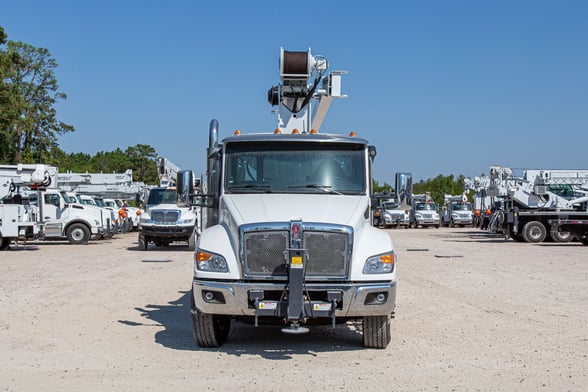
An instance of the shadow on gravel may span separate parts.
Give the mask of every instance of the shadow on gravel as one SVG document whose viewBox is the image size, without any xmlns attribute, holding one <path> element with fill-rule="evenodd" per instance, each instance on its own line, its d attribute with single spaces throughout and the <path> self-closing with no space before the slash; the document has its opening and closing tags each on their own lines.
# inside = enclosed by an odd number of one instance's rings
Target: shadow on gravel
<svg viewBox="0 0 588 392">
<path fill-rule="evenodd" d="M 179 244 L 171 244 L 168 246 L 163 247 L 158 247 L 151 243 L 148 248 L 148 250 L 144 250 L 140 249 L 138 245 L 126 247 L 127 251 L 140 252 L 166 252 L 187 251 L 191 251 L 187 245 Z"/>
<path fill-rule="evenodd" d="M 27 251 L 34 251 L 39 250 L 39 247 L 35 245 L 17 244 L 19 245 L 11 244 L 6 249 L 0 250 L 0 252 L 6 252 Z"/>
<path fill-rule="evenodd" d="M 176 350 L 223 352 L 234 356 L 252 355 L 275 360 L 284 360 L 291 359 L 293 355 L 315 355 L 320 352 L 349 351 L 364 350 L 361 329 L 361 322 L 349 322 L 345 324 L 339 324 L 334 330 L 329 326 L 310 326 L 310 332 L 302 335 L 289 335 L 281 332 L 281 327 L 273 326 L 255 326 L 240 322 L 232 321 L 230 334 L 226 343 L 218 348 L 200 348 L 194 341 L 191 328 L 190 305 L 190 291 L 182 292 L 180 297 L 164 305 L 151 304 L 135 308 L 146 321 L 142 323 L 118 319 L 119 323 L 135 328 L 145 326 L 152 327 L 161 325 L 164 329 L 155 333 L 154 341 L 165 347 Z"/>
</svg>

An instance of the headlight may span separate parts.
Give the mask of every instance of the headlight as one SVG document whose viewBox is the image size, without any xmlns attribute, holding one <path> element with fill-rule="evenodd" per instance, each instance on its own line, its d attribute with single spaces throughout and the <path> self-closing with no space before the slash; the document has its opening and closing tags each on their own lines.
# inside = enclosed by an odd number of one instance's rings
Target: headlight
<svg viewBox="0 0 588 392">
<path fill-rule="evenodd" d="M 206 252 L 200 249 L 195 252 L 195 268 L 200 271 L 219 272 L 228 272 L 228 266 L 226 261 L 224 257 L 220 255 L 212 253 Z"/>
<path fill-rule="evenodd" d="M 393 272 L 396 259 L 396 254 L 392 250 L 391 252 L 370 257 L 366 261 L 363 271 L 364 274 L 377 274 L 388 273 Z"/>
<path fill-rule="evenodd" d="M 422 219 L 422 214 L 420 213 L 415 213 L 415 217 L 418 219 Z"/>
<path fill-rule="evenodd" d="M 192 224 L 194 221 L 194 219 L 184 219 L 180 222 L 183 224 Z"/>
</svg>

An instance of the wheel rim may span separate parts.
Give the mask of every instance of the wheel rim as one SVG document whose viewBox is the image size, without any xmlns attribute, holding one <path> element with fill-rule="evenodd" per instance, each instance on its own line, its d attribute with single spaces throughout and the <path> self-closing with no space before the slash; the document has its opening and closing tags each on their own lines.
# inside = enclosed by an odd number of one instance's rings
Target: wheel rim
<svg viewBox="0 0 588 392">
<path fill-rule="evenodd" d="M 80 228 L 75 228 L 71 233 L 71 237 L 76 241 L 81 241 L 84 239 L 85 235 L 84 231 Z"/>
<path fill-rule="evenodd" d="M 537 240 L 542 237 L 541 236 L 542 232 L 541 231 L 538 227 L 532 227 L 529 232 L 529 235 L 532 239 Z"/>
</svg>

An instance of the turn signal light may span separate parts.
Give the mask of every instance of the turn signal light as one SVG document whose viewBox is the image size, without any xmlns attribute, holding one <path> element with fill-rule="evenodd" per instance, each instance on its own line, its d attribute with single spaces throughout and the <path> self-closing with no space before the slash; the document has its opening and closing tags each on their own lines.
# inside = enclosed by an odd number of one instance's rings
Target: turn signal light
<svg viewBox="0 0 588 392">
<path fill-rule="evenodd" d="M 382 255 L 379 257 L 381 262 L 385 264 L 393 264 L 394 262 L 394 254 L 384 254 L 386 255 Z"/>
<path fill-rule="evenodd" d="M 202 252 L 203 251 L 198 251 L 196 255 L 196 260 L 199 262 L 209 260 L 212 256 L 210 253 Z"/>
</svg>

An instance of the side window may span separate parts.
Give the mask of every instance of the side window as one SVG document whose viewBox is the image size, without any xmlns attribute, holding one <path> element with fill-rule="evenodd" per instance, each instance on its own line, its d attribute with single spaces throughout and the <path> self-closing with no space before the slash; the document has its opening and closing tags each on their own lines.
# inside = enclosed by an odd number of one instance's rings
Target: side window
<svg viewBox="0 0 588 392">
<path fill-rule="evenodd" d="M 59 196 L 54 194 L 45 194 L 44 197 L 45 204 L 52 205 L 59 207 Z"/>
</svg>

